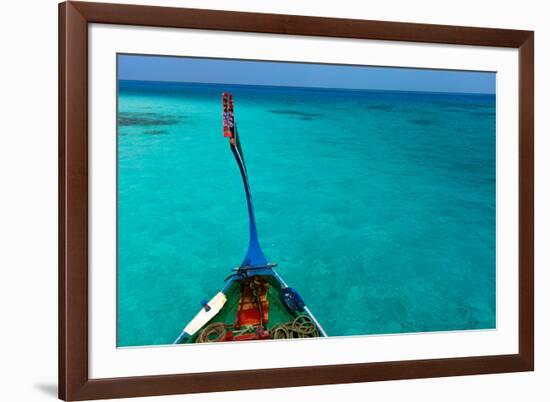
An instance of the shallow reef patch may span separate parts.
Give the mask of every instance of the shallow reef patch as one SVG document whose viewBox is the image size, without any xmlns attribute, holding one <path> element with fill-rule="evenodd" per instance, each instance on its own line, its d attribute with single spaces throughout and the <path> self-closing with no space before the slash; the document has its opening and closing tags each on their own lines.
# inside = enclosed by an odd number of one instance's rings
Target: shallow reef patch
<svg viewBox="0 0 550 402">
<path fill-rule="evenodd" d="M 413 119 L 409 121 L 411 122 L 411 123 L 423 126 L 427 126 L 435 124 L 434 123 L 433 121 L 426 119 Z"/>
<path fill-rule="evenodd" d="M 118 116 L 118 122 L 119 126 L 123 127 L 128 126 L 160 126 L 175 125 L 180 121 L 180 117 L 172 115 L 162 114 L 151 112 L 120 112 Z"/>
<path fill-rule="evenodd" d="M 314 118 L 323 116 L 322 114 L 307 112 L 298 111 L 292 110 L 270 110 L 269 113 L 280 114 L 285 115 L 297 118 L 297 119 L 306 120 L 311 120 Z"/>
<path fill-rule="evenodd" d="M 160 135 L 165 134 L 168 132 L 165 130 L 147 130 L 143 131 L 143 134 L 150 135 Z"/>
</svg>

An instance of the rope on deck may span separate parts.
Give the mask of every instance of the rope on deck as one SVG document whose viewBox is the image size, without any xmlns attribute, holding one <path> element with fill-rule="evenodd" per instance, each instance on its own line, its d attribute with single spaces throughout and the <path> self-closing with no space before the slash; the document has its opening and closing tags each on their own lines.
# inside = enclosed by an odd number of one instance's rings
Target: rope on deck
<svg viewBox="0 0 550 402">
<path fill-rule="evenodd" d="M 277 325 L 271 329 L 271 339 L 289 339 L 302 338 L 319 337 L 319 332 L 312 320 L 308 315 L 302 314 L 297 317 L 292 321 L 291 321 Z"/>
<path fill-rule="evenodd" d="M 286 339 L 309 338 L 320 336 L 318 329 L 310 317 L 306 313 L 296 317 L 294 320 L 279 324 L 273 327 L 269 332 L 270 339 Z M 196 341 L 198 343 L 222 342 L 226 339 L 228 329 L 234 325 L 220 322 L 214 322 L 205 327 L 199 334 Z M 241 335 L 254 332 L 259 328 L 255 326 L 246 326 L 237 331 L 233 330 L 233 335 Z"/>
</svg>

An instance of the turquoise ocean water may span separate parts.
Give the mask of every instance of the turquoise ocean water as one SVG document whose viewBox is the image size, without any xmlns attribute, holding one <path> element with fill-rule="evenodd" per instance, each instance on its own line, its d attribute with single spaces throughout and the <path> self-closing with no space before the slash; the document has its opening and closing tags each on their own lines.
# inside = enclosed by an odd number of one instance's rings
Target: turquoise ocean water
<svg viewBox="0 0 550 402">
<path fill-rule="evenodd" d="M 200 308 L 200 299 L 209 299 L 222 287 L 224 278 L 241 262 L 248 244 L 248 223 L 241 177 L 221 128 L 221 91 L 231 91 L 235 100 L 235 112 L 251 182 L 260 240 L 267 257 L 280 265 L 277 270 L 289 285 L 297 289 L 330 336 L 495 328 L 495 239 L 495 95 L 482 95 L 326 90 L 293 88 L 119 81 L 118 182 L 118 346 L 170 344 Z"/>
</svg>

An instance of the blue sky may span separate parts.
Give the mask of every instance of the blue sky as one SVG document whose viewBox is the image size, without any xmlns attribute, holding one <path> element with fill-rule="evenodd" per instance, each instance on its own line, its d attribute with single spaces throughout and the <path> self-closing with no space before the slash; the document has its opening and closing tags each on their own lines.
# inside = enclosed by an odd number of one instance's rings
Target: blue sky
<svg viewBox="0 0 550 402">
<path fill-rule="evenodd" d="M 399 68 L 295 63 L 176 57 L 158 56 L 118 55 L 118 69 L 119 79 L 128 80 L 140 80 L 253 85 L 288 86 L 357 89 L 477 93 L 487 93 L 494 94 L 496 90 L 496 74 L 491 72 L 477 72 Z"/>
</svg>

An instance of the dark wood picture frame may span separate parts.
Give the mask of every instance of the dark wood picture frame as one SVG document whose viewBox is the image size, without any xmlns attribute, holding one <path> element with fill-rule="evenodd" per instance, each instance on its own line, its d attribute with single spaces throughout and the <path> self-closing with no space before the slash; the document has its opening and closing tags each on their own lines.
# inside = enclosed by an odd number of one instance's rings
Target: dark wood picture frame
<svg viewBox="0 0 550 402">
<path fill-rule="evenodd" d="M 59 5 L 59 398 L 66 400 L 77 400 L 237 390 L 449 376 L 526 371 L 534 370 L 534 88 L 534 32 L 528 31 L 341 19 L 115 4 L 74 2 L 66 2 Z M 89 23 L 96 23 L 268 33 L 382 40 L 519 48 L 519 261 L 519 354 L 372 363 L 153 376 L 100 379 L 90 379 L 88 372 L 88 78 L 88 27 Z"/>
</svg>

